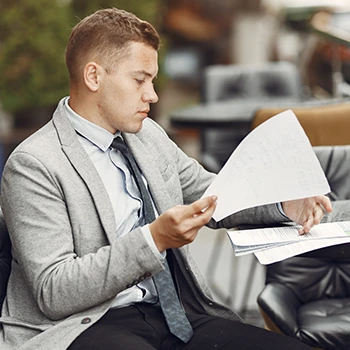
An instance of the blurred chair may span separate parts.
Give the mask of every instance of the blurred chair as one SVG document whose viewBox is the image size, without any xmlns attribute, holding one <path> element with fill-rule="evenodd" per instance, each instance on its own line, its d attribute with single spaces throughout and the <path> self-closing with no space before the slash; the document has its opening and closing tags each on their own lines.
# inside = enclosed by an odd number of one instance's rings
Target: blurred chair
<svg viewBox="0 0 350 350">
<path fill-rule="evenodd" d="M 300 98 L 305 92 L 305 88 L 302 84 L 298 68 L 294 63 L 288 62 L 265 62 L 260 64 L 214 65 L 209 66 L 205 69 L 204 76 L 204 86 L 203 97 L 205 102 L 221 101 L 231 99 L 250 99 L 260 101 L 265 98 L 278 97 L 291 97 Z"/>
<path fill-rule="evenodd" d="M 350 258 L 332 258 L 330 254 L 324 254 L 328 258 L 304 257 L 294 257 L 266 266 L 266 285 L 258 296 L 257 301 L 267 329 L 296 338 L 316 349 L 339 350 L 350 350 Z M 350 145 L 345 146 L 329 146 L 313 147 L 329 182 L 331 188 L 330 199 L 335 200 L 350 200 Z"/>
<path fill-rule="evenodd" d="M 338 102 L 327 105 L 302 106 L 302 104 L 291 108 L 295 114 L 313 146 L 324 145 L 345 145 L 350 144 L 350 102 L 340 102 L 338 99 Z M 252 121 L 252 127 L 253 129 L 271 117 L 289 108 L 286 104 L 286 107 L 274 107 L 257 109 Z"/>
<path fill-rule="evenodd" d="M 208 104 L 212 102 L 234 100 L 235 104 L 239 105 L 242 101 L 249 101 L 251 106 L 259 107 L 259 105 L 268 100 L 278 101 L 283 104 L 283 102 L 287 103 L 290 99 L 302 101 L 308 94 L 308 90 L 302 83 L 299 70 L 297 66 L 290 62 L 265 62 L 260 64 L 250 64 L 212 65 L 205 68 L 203 75 L 203 82 L 201 94 L 203 103 Z M 201 137 L 201 146 L 202 152 L 200 161 L 207 169 L 214 172 L 218 172 L 226 161 L 234 149 L 247 134 L 247 130 L 224 129 L 219 127 L 217 128 L 203 131 Z"/>
<path fill-rule="evenodd" d="M 294 257 L 267 267 L 266 286 L 258 297 L 258 304 L 267 329 L 293 337 L 298 339 L 315 349 L 340 350 L 350 350 L 350 259 L 339 260 L 335 259 L 320 259 L 305 257 Z"/>
</svg>

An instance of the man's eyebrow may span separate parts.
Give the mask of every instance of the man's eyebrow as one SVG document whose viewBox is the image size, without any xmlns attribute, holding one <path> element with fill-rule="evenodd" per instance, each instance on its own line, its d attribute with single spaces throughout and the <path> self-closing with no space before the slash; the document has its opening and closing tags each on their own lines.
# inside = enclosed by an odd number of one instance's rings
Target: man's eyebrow
<svg viewBox="0 0 350 350">
<path fill-rule="evenodd" d="M 137 70 L 139 71 L 134 71 L 135 74 L 139 74 L 146 75 L 148 77 L 153 78 L 157 78 L 157 76 L 153 77 L 153 75 L 148 72 L 144 70 Z"/>
</svg>

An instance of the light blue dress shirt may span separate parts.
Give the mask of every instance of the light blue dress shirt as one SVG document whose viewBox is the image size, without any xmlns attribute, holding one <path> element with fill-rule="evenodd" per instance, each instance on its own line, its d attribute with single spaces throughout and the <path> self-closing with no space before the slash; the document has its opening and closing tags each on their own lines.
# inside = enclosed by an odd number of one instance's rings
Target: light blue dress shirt
<svg viewBox="0 0 350 350">
<path fill-rule="evenodd" d="M 118 151 L 109 147 L 116 136 L 120 135 L 119 131 L 114 135 L 104 129 L 80 116 L 71 109 L 68 103 L 69 97 L 65 100 L 65 105 L 69 119 L 77 133 L 80 142 L 92 161 L 104 184 L 108 194 L 114 211 L 116 222 L 116 233 L 119 238 L 126 234 L 136 227 L 142 226 L 142 231 L 149 245 L 160 262 L 164 261 L 165 254 L 161 254 L 158 250 L 149 231 L 148 225 L 144 225 L 144 221 L 142 215 L 142 200 L 136 184 L 127 166 L 123 155 Z M 141 282 L 137 285 L 123 291 L 117 295 L 111 307 L 124 307 L 139 302 L 145 302 L 156 303 L 158 300 L 157 293 L 152 278 Z"/>
</svg>

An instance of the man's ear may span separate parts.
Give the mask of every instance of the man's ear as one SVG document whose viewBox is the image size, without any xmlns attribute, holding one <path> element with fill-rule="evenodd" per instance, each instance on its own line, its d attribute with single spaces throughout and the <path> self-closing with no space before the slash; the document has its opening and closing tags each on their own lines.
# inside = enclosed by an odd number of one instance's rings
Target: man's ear
<svg viewBox="0 0 350 350">
<path fill-rule="evenodd" d="M 87 63 L 84 69 L 84 81 L 86 85 L 92 92 L 96 92 L 98 90 L 99 86 L 101 70 L 101 68 L 97 63 L 93 62 L 88 62 L 90 63 Z"/>
</svg>

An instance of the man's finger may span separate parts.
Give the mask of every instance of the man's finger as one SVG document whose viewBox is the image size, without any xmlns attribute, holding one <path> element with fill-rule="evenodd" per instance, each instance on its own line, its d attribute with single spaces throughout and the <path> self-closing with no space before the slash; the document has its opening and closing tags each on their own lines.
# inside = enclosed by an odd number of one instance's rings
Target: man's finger
<svg viewBox="0 0 350 350">
<path fill-rule="evenodd" d="M 329 213 L 332 212 L 332 206 L 331 202 L 329 198 L 325 196 L 321 196 L 317 197 L 317 199 L 318 203 L 325 209 L 325 211 Z"/>
<path fill-rule="evenodd" d="M 309 215 L 307 219 L 303 224 L 301 229 L 298 231 L 300 235 L 307 233 L 309 233 L 313 225 L 314 220 L 314 216 L 313 215 Z"/>
<path fill-rule="evenodd" d="M 196 227 L 201 227 L 208 223 L 212 216 L 215 210 L 216 206 L 216 201 L 213 201 L 205 210 L 200 212 L 200 213 L 193 215 L 194 216 L 190 219 L 191 221 L 191 226 Z"/>
<path fill-rule="evenodd" d="M 207 196 L 209 197 L 202 198 L 189 205 L 188 215 L 191 216 L 193 216 L 197 214 L 200 214 L 205 211 L 214 203 L 216 202 L 217 198 L 217 196 Z"/>
<path fill-rule="evenodd" d="M 324 211 L 322 206 L 320 206 L 322 205 L 318 206 L 318 208 L 315 208 L 314 220 L 314 224 L 316 225 L 319 224 L 324 214 Z"/>
</svg>

